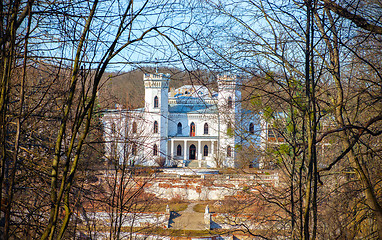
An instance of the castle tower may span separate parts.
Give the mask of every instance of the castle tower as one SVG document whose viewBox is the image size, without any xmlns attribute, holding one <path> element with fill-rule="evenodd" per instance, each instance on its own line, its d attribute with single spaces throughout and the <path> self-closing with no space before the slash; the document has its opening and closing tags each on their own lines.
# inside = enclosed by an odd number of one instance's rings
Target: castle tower
<svg viewBox="0 0 382 240">
<path fill-rule="evenodd" d="M 153 126 L 148 126 L 149 131 L 152 136 L 152 142 L 146 144 L 152 146 L 152 153 L 157 152 L 153 149 L 158 148 L 157 155 L 153 154 L 152 155 L 157 164 L 167 158 L 167 150 L 168 128 L 168 92 L 170 75 L 161 73 L 156 73 L 152 74 L 144 74 L 145 98 L 145 111 L 147 115 L 148 124 L 150 124 Z"/>
<path fill-rule="evenodd" d="M 239 87 L 238 82 L 237 76 L 223 75 L 218 75 L 217 79 L 218 85 L 218 102 L 219 110 L 224 111 L 225 109 L 231 113 L 231 114 L 235 113 L 241 109 L 241 92 Z"/>
<path fill-rule="evenodd" d="M 239 137 L 235 133 L 235 128 L 240 121 L 241 113 L 241 92 L 239 87 L 238 82 L 237 76 L 227 75 L 218 75 L 217 79 L 218 85 L 218 98 L 219 120 L 220 125 L 219 144 L 221 159 L 225 159 L 223 165 L 230 167 L 235 167 L 235 145 L 239 143 Z"/>
</svg>

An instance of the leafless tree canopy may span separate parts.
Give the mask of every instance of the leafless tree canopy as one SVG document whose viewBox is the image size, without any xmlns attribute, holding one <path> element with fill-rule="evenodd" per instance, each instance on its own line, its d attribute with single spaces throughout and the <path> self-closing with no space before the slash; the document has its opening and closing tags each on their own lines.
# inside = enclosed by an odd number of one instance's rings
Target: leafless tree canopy
<svg viewBox="0 0 382 240">
<path fill-rule="evenodd" d="M 133 178 L 126 169 L 114 169 L 117 177 L 107 182 L 116 195 L 107 195 L 104 188 L 93 188 L 90 183 L 95 171 L 101 171 L 105 163 L 104 159 L 100 107 L 111 107 L 115 100 L 97 96 L 112 89 L 111 84 L 128 86 L 125 95 L 118 97 L 126 107 L 140 107 L 141 102 L 132 100 L 136 79 L 125 85 L 118 79 L 128 71 L 130 76 L 139 75 L 137 69 L 154 72 L 158 67 L 192 83 L 220 72 L 242 75 L 243 106 L 254 114 L 246 117 L 263 118 L 269 125 L 274 141 L 267 142 L 266 149 L 258 149 L 253 142 L 242 152 L 243 166 L 248 164 L 245 156 L 254 155 L 263 162 L 265 167 L 279 171 L 282 181 L 277 187 L 261 187 L 258 202 L 277 215 L 263 215 L 262 221 L 273 221 L 266 233 L 247 232 L 265 238 L 280 236 L 293 239 L 382 239 L 381 151 L 382 117 L 382 3 L 378 0 L 335 1 L 330 0 L 284 1 L 113 1 L 73 1 L 5 0 L 0 3 L 0 139 L 1 229 L 2 239 L 70 239 L 76 236 L 76 220 L 73 216 L 75 211 L 82 211 L 80 204 L 90 203 L 98 196 L 115 198 L 106 203 L 117 222 L 122 211 L 135 205 L 142 195 L 139 186 L 126 191 Z M 119 239 L 120 225 L 114 221 L 111 231 L 115 239 Z M 214 88 L 217 83 L 202 81 L 204 85 Z M 233 134 L 246 135 L 239 128 Z"/>
</svg>

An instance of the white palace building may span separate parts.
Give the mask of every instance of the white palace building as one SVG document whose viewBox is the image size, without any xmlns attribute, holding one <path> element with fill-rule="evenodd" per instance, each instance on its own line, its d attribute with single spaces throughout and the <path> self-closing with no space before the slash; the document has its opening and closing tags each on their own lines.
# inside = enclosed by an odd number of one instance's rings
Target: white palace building
<svg viewBox="0 0 382 240">
<path fill-rule="evenodd" d="M 243 143 L 243 136 L 234 133 L 234 128 L 241 126 L 246 130 L 246 134 L 261 139 L 261 135 L 260 121 L 254 120 L 249 121 L 243 120 L 240 100 L 241 94 L 236 77 L 226 76 L 218 76 L 218 92 L 212 92 L 204 86 L 198 85 L 187 85 L 170 92 L 169 87 L 170 75 L 159 73 L 156 74 L 144 74 L 145 98 L 145 107 L 129 111 L 120 108 L 104 111 L 102 120 L 104 125 L 105 152 L 108 159 L 116 161 L 120 164 L 152 166 L 181 167 L 207 168 L 226 167 L 236 167 L 237 154 L 235 146 Z M 256 130 L 259 134 L 254 134 Z"/>
</svg>

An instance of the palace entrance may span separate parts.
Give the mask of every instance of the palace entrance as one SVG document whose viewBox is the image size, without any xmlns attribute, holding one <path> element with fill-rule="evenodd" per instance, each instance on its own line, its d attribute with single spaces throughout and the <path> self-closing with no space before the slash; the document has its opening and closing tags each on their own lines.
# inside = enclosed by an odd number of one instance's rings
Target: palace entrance
<svg viewBox="0 0 382 240">
<path fill-rule="evenodd" d="M 195 160 L 196 158 L 196 146 L 193 144 L 192 144 L 189 149 L 189 159 L 191 160 Z"/>
</svg>

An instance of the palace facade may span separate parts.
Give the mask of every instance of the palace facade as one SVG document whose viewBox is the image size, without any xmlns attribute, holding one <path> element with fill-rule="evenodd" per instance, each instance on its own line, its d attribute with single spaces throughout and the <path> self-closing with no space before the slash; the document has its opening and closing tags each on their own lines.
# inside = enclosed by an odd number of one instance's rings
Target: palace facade
<svg viewBox="0 0 382 240">
<path fill-rule="evenodd" d="M 244 118 L 241 106 L 241 92 L 236 77 L 221 75 L 217 77 L 218 87 L 217 93 L 201 85 L 187 85 L 169 92 L 170 75 L 159 73 L 155 74 L 144 74 L 145 98 L 145 107 L 129 111 L 121 108 L 105 110 L 103 114 L 105 149 L 106 155 L 108 159 L 117 161 L 121 164 L 153 166 L 166 166 L 214 168 L 219 167 L 237 167 L 237 155 L 236 146 L 242 145 L 244 140 L 250 138 L 261 144 L 261 125 L 260 120 L 252 118 L 248 120 Z M 244 134 L 236 134 L 236 129 L 244 129 Z"/>
</svg>

